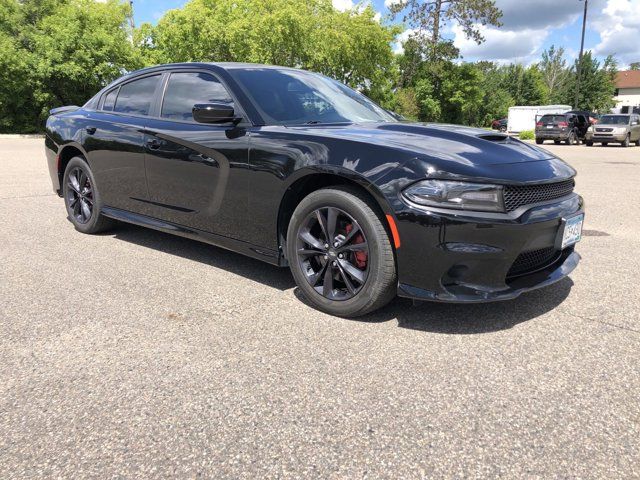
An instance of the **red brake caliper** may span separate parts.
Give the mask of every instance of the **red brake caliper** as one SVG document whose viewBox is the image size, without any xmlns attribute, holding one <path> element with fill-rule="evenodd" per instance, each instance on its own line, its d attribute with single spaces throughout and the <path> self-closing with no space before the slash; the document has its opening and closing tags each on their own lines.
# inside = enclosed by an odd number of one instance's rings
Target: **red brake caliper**
<svg viewBox="0 0 640 480">
<path fill-rule="evenodd" d="M 366 268 L 367 260 L 368 259 L 366 251 L 354 251 L 355 262 L 357 267 L 362 269 Z M 355 244 L 364 243 L 364 237 L 360 232 L 353 236 L 352 243 Z M 349 234 L 353 227 L 352 223 L 345 226 L 346 233 Z"/>
</svg>

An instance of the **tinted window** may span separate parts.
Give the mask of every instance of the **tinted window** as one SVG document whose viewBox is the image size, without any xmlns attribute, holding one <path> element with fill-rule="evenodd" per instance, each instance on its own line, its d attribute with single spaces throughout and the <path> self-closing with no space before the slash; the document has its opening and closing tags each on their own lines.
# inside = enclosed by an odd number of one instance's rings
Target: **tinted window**
<svg viewBox="0 0 640 480">
<path fill-rule="evenodd" d="M 164 118 L 169 118 L 179 120 L 192 120 L 192 109 L 195 104 L 212 103 L 219 103 L 232 104 L 232 99 L 224 86 L 215 78 L 211 75 L 206 73 L 190 72 L 183 73 L 172 73 L 169 79 L 164 96 L 161 115 Z"/>
<path fill-rule="evenodd" d="M 366 97 L 338 82 L 322 75 L 298 70 L 273 68 L 240 68 L 228 70 L 251 98 L 267 124 L 276 124 L 280 125 L 315 123 L 363 122 L 397 122 L 394 117 Z"/>
<path fill-rule="evenodd" d="M 118 89 L 116 88 L 108 93 L 105 97 L 102 109 L 108 111 L 112 111 L 114 107 L 116 99 L 118 93 Z"/>
<path fill-rule="evenodd" d="M 121 86 L 116 101 L 114 111 L 124 113 L 142 115 L 148 115 L 155 90 L 160 77 L 159 75 L 155 75 L 130 82 Z"/>
<path fill-rule="evenodd" d="M 561 122 L 566 122 L 567 118 L 563 115 L 543 115 L 540 120 L 542 122 L 548 123 Z"/>
</svg>

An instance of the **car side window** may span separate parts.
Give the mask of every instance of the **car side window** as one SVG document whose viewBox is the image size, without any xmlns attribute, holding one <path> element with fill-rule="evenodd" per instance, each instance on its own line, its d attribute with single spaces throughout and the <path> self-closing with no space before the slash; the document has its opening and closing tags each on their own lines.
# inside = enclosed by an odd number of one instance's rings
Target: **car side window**
<svg viewBox="0 0 640 480">
<path fill-rule="evenodd" d="M 160 75 L 154 75 L 129 82 L 121 86 L 119 90 L 113 111 L 122 113 L 140 115 L 148 115 L 152 103 L 155 90 L 160 79 Z"/>
<path fill-rule="evenodd" d="M 104 100 L 102 110 L 109 111 L 113 111 L 115 104 L 116 99 L 118 92 L 118 88 L 115 88 L 106 94 Z"/>
<path fill-rule="evenodd" d="M 225 86 L 212 75 L 204 72 L 173 72 L 170 77 L 167 84 L 163 100 L 161 112 L 161 117 L 164 118 L 178 120 L 193 120 L 192 109 L 195 104 L 218 103 L 228 104 L 233 106 L 233 101 Z"/>
</svg>

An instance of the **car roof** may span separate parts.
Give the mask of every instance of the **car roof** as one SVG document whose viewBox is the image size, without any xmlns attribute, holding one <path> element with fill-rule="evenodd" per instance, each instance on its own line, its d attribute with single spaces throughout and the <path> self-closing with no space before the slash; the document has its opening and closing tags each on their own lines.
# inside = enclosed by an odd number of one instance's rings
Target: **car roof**
<svg viewBox="0 0 640 480">
<path fill-rule="evenodd" d="M 134 76 L 159 70 L 174 68 L 198 68 L 217 67 L 225 70 L 244 69 L 276 69 L 280 70 L 284 69 L 291 70 L 303 71 L 305 70 L 282 66 L 243 62 L 182 62 L 178 63 L 171 63 L 152 66 L 130 72 L 124 76 Z"/>
</svg>

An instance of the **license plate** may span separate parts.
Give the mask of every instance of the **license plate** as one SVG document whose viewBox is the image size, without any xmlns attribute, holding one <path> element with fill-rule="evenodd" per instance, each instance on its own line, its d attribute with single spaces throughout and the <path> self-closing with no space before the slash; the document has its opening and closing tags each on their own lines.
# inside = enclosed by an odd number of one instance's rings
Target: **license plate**
<svg viewBox="0 0 640 480">
<path fill-rule="evenodd" d="M 562 237 L 562 243 L 561 248 L 563 249 L 576 243 L 581 240 L 582 229 L 584 217 L 584 214 L 581 214 L 570 218 L 566 220 Z"/>
<path fill-rule="evenodd" d="M 548 129 L 551 129 L 555 127 L 552 125 L 546 125 L 547 130 Z"/>
</svg>

